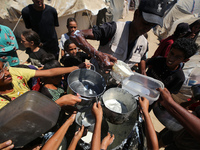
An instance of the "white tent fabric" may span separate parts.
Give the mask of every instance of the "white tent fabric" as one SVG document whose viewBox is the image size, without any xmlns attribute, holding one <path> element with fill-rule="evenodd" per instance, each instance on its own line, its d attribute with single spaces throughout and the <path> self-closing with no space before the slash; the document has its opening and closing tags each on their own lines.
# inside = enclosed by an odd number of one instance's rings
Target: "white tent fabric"
<svg viewBox="0 0 200 150">
<path fill-rule="evenodd" d="M 59 38 L 62 34 L 67 32 L 66 24 L 67 18 L 72 17 L 76 18 L 78 25 L 78 29 L 87 29 L 92 26 L 96 24 L 96 17 L 99 11 L 100 10 L 108 7 L 105 2 L 104 0 L 99 0 L 95 1 L 91 0 L 44 0 L 44 3 L 49 5 L 53 7 L 57 10 L 59 19 L 59 25 L 56 29 Z M 23 20 L 24 19 L 20 19 L 21 14 L 21 10 L 26 6 L 33 3 L 32 0 L 0 0 L 0 24 L 6 25 L 12 29 L 13 29 L 18 20 L 20 20 L 19 24 L 14 32 L 17 37 L 20 37 L 21 32 L 26 29 Z"/>
<path fill-rule="evenodd" d="M 90 1 L 92 0 L 44 0 L 44 3 L 49 5 L 53 7 L 57 10 L 58 14 L 58 17 L 61 17 L 74 14 L 75 13 L 87 10 L 91 12 L 91 15 L 97 15 L 97 14 L 99 10 L 104 8 L 107 7 L 105 4 L 104 0 Z M 11 21 L 15 21 L 20 17 L 17 17 L 21 14 L 21 10 L 26 6 L 33 3 L 32 0 L 0 0 L 1 1 L 0 12 L 0 17 L 3 19 L 8 19 Z"/>
<path fill-rule="evenodd" d="M 162 28 L 158 26 L 154 29 L 154 33 L 161 39 L 168 37 L 168 36 L 172 35 L 177 25 L 182 22 L 191 23 L 198 19 L 199 19 L 200 15 L 200 0 L 179 0 L 174 6 L 168 13 L 164 18 L 163 25 L 163 27 Z"/>
</svg>

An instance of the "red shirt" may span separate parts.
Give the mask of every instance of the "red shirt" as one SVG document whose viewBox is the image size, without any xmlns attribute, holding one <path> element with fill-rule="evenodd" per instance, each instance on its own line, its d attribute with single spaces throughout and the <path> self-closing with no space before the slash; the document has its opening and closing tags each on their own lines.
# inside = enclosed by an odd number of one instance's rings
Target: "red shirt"
<svg viewBox="0 0 200 150">
<path fill-rule="evenodd" d="M 166 58 L 168 54 L 171 49 L 171 47 L 175 40 L 175 38 L 172 34 L 172 36 L 169 36 L 168 38 L 161 40 L 159 47 L 157 49 L 152 57 L 162 56 Z"/>
</svg>

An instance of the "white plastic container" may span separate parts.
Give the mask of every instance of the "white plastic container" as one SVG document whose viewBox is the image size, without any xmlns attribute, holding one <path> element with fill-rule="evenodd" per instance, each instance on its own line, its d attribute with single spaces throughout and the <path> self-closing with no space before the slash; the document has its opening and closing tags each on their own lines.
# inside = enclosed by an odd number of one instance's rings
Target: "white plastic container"
<svg viewBox="0 0 200 150">
<path fill-rule="evenodd" d="M 112 68 L 111 74 L 114 79 L 121 82 L 122 80 L 128 77 L 129 77 L 129 76 L 134 74 L 133 72 L 128 65 L 129 64 L 124 63 L 123 61 L 117 60 L 117 64 L 116 62 Z"/>
<path fill-rule="evenodd" d="M 145 97 L 149 100 L 149 104 L 151 105 L 154 101 L 158 100 L 159 96 L 160 96 L 160 92 L 155 89 L 160 88 L 158 87 L 164 88 L 164 84 L 160 81 L 150 77 L 134 72 L 134 75 L 129 76 L 131 77 L 125 78 L 122 82 L 122 89 L 124 89 L 131 93 L 131 94 L 135 96 L 135 95 L 139 95 Z"/>
</svg>

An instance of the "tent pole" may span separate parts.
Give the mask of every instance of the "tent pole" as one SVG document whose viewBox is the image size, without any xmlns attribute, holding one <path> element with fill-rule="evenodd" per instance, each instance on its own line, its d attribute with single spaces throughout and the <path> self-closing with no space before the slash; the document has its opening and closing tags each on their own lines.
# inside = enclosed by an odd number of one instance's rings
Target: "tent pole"
<svg viewBox="0 0 200 150">
<path fill-rule="evenodd" d="M 22 16 L 23 15 L 21 15 L 18 20 L 14 28 L 13 27 L 13 32 L 14 32 L 16 28 L 19 23 L 20 19 L 21 21 Z"/>
</svg>

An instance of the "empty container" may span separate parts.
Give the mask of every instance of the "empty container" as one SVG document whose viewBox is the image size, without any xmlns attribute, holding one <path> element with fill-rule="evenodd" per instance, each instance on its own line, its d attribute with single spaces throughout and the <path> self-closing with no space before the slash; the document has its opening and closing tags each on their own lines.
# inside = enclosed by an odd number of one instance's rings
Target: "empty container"
<svg viewBox="0 0 200 150">
<path fill-rule="evenodd" d="M 155 89 L 160 88 L 164 88 L 164 84 L 160 81 L 150 77 L 134 72 L 134 75 L 129 76 L 131 77 L 125 78 L 122 82 L 122 88 L 126 90 L 135 96 L 135 95 L 139 95 L 145 97 L 149 100 L 149 103 L 150 105 L 159 98 L 160 94 L 160 92 Z"/>
<path fill-rule="evenodd" d="M 0 110 L 0 143 L 4 142 L 10 139 L 12 140 L 15 146 L 15 148 L 20 147 L 22 147 L 50 129 L 56 124 L 59 114 L 61 107 L 53 101 L 44 95 L 36 91 L 30 91 L 26 93 L 17 98 L 13 101 L 12 101 Z"/>
</svg>

